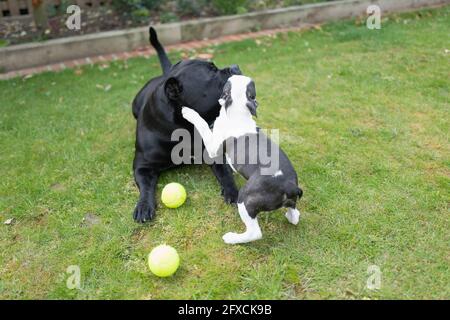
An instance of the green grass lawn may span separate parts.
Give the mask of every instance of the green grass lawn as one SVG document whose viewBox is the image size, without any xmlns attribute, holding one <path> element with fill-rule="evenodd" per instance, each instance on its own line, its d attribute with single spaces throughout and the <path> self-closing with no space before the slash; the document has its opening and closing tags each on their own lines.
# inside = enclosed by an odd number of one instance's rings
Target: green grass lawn
<svg viewBox="0 0 450 320">
<path fill-rule="evenodd" d="M 158 208 L 157 218 L 149 224 L 139 225 L 132 220 L 132 211 L 138 196 L 132 174 L 135 123 L 130 107 L 132 99 L 148 78 L 161 74 L 156 56 L 61 72 L 0 82 L 1 109 L 0 116 L 0 298 L 89 298 L 159 299 L 172 298 L 312 299 L 319 298 L 450 298 L 449 229 L 450 175 L 449 118 L 449 53 L 450 7 L 440 9 L 393 16 L 383 20 L 382 30 L 368 30 L 363 23 L 352 21 L 329 24 L 317 29 L 221 45 L 200 51 L 213 52 L 216 63 L 221 67 L 237 62 L 245 74 L 255 78 L 260 104 L 258 122 L 262 128 L 279 128 L 281 145 L 297 169 L 305 195 L 298 204 L 303 216 L 298 226 L 289 225 L 281 211 L 259 215 L 264 239 L 250 244 L 234 246 L 225 245 L 221 237 L 226 232 L 244 230 L 236 209 L 222 202 L 218 185 L 208 166 L 188 166 L 163 173 L 158 184 L 158 197 L 165 183 L 176 181 L 184 184 L 189 194 L 186 204 L 178 209 Z M 146 264 L 147 255 L 153 247 L 165 242 L 177 248 L 182 260 L 181 267 L 173 277 L 161 280 L 150 273 Z M 66 288 L 67 267 L 78 264 L 81 270 L 81 290 Z M 370 264 L 381 268 L 381 289 L 372 291 L 365 288 Z M 173 62 L 181 57 L 184 52 L 173 52 Z M 9 218 L 14 218 L 12 225 L 3 224 Z"/>
</svg>

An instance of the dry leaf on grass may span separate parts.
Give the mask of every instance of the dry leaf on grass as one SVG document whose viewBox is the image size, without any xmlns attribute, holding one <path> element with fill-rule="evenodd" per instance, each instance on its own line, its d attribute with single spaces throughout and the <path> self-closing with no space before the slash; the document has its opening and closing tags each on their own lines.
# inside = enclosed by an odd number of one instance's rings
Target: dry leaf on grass
<svg viewBox="0 0 450 320">
<path fill-rule="evenodd" d="M 197 56 L 198 59 L 205 60 L 209 60 L 213 59 L 214 55 L 210 53 L 199 53 Z"/>
</svg>

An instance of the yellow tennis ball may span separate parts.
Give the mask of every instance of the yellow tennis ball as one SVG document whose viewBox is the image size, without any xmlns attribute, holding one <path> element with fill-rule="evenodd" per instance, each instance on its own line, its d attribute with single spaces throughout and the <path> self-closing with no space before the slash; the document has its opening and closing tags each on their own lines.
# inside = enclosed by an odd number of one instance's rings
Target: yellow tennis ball
<svg viewBox="0 0 450 320">
<path fill-rule="evenodd" d="M 185 201 L 187 196 L 186 194 L 186 190 L 185 189 L 181 184 L 173 182 L 168 184 L 164 187 L 162 191 L 161 198 L 162 202 L 169 208 L 177 208 L 181 206 Z"/>
<path fill-rule="evenodd" d="M 172 247 L 168 245 L 161 245 L 154 248 L 150 253 L 148 257 L 148 264 L 150 269 L 152 273 L 159 277 L 166 277 L 170 276 L 174 274 L 178 268 L 180 263 L 180 259 L 178 254 L 176 250 Z"/>
</svg>

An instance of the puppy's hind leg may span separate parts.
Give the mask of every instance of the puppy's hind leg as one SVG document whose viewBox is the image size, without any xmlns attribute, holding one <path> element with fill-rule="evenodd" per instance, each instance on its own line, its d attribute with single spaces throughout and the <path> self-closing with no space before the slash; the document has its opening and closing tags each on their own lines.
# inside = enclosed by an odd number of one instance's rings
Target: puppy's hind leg
<svg viewBox="0 0 450 320">
<path fill-rule="evenodd" d="M 297 185 L 296 183 L 295 186 L 292 182 L 288 182 L 288 184 L 286 190 L 286 195 L 287 199 L 283 199 L 283 206 L 287 207 L 288 209 L 285 215 L 288 221 L 293 224 L 296 225 L 298 224 L 300 218 L 300 214 L 299 210 L 296 209 L 296 202 L 302 197 L 303 191 Z"/>
<path fill-rule="evenodd" d="M 300 217 L 300 211 L 295 208 L 288 208 L 288 210 L 285 215 L 288 221 L 293 224 L 296 225 L 298 224 Z"/>
<path fill-rule="evenodd" d="M 223 236 L 223 240 L 228 244 L 234 244 L 245 243 L 261 239 L 262 237 L 262 233 L 258 223 L 257 217 L 252 218 L 249 214 L 243 202 L 237 204 L 240 216 L 246 227 L 246 231 L 240 234 L 231 232 L 228 233 Z"/>
</svg>

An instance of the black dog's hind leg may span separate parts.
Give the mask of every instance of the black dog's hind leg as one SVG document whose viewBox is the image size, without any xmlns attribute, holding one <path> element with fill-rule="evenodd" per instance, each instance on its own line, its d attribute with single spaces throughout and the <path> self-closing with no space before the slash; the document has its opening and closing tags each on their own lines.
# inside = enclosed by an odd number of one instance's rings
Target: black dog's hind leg
<svg viewBox="0 0 450 320">
<path fill-rule="evenodd" d="M 146 168 L 141 166 L 136 166 L 136 158 L 135 161 L 134 173 L 135 181 L 139 189 L 140 195 L 139 200 L 134 210 L 133 217 L 136 222 L 143 223 L 150 220 L 154 217 L 156 208 L 155 193 L 157 182 L 159 176 L 159 172 L 150 168 Z"/>
<path fill-rule="evenodd" d="M 238 190 L 235 183 L 232 172 L 228 165 L 224 164 L 212 164 L 211 167 L 213 172 L 221 186 L 222 190 L 222 194 L 226 203 L 237 203 L 238 195 Z"/>
</svg>

